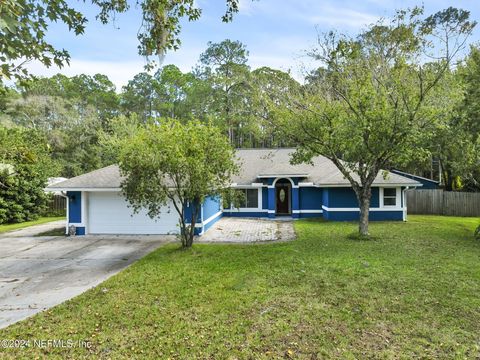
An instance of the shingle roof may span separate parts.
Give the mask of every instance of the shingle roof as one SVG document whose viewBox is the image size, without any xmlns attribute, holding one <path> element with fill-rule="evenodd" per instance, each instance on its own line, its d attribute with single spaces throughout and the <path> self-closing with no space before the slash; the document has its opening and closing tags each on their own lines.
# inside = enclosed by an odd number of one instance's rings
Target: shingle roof
<svg viewBox="0 0 480 360">
<path fill-rule="evenodd" d="M 66 189 L 64 190 L 73 189 L 95 189 L 99 188 L 110 189 L 116 189 L 120 188 L 120 184 L 122 179 L 120 173 L 118 165 L 111 165 L 82 175 L 81 175 L 47 187 L 47 189 Z"/>
<path fill-rule="evenodd" d="M 290 164 L 290 156 L 295 149 L 241 149 L 236 151 L 241 167 L 240 174 L 231 180 L 238 185 L 247 185 L 260 182 L 262 177 L 272 176 L 276 177 L 283 176 L 302 176 L 302 182 L 311 182 L 318 186 L 349 186 L 349 182 L 329 159 L 322 156 L 318 156 L 312 159 L 313 165 L 307 164 L 294 165 Z M 60 189 L 64 190 L 73 189 L 115 189 L 120 187 L 121 179 L 118 165 L 112 165 L 107 167 L 73 178 L 49 187 L 49 189 Z M 374 181 L 374 185 L 387 185 L 392 184 L 410 186 L 422 186 L 419 182 L 391 172 L 386 178 L 380 173 Z"/>
<path fill-rule="evenodd" d="M 242 169 L 239 176 L 236 176 L 233 180 L 234 183 L 245 185 L 258 182 L 258 177 L 264 175 L 284 176 L 291 175 L 300 175 L 304 176 L 301 182 L 311 182 L 318 186 L 327 185 L 332 186 L 350 185 L 350 183 L 330 160 L 322 156 L 318 156 L 312 159 L 313 165 L 308 164 L 290 165 L 290 156 L 295 150 L 291 148 L 285 148 L 283 149 L 243 149 L 237 150 L 237 156 L 242 160 Z M 374 185 L 383 185 L 394 184 L 403 185 L 420 186 L 420 183 L 411 179 L 390 172 L 385 180 L 381 172 L 374 181 Z"/>
</svg>

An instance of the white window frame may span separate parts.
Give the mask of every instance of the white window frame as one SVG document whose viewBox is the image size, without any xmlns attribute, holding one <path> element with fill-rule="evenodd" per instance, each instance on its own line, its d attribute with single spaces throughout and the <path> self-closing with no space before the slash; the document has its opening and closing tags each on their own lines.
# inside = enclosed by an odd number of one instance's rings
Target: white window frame
<svg viewBox="0 0 480 360">
<path fill-rule="evenodd" d="M 399 187 L 394 187 L 386 186 L 384 187 L 380 187 L 379 190 L 379 202 L 380 208 L 395 209 L 402 209 L 401 194 L 401 188 Z M 395 194 L 396 204 L 394 205 L 385 205 L 384 202 L 384 189 L 387 188 L 394 188 L 395 190 Z"/>
<path fill-rule="evenodd" d="M 251 186 L 245 185 L 243 186 L 238 186 L 232 187 L 232 189 L 237 190 L 244 190 L 248 189 L 253 190 L 257 190 L 258 196 L 258 206 L 255 208 L 247 208 L 243 207 L 239 208 L 234 207 L 233 204 L 230 204 L 230 209 L 225 209 L 222 211 L 227 212 L 261 212 L 263 211 L 262 206 L 262 196 L 263 188 L 258 186 Z"/>
</svg>

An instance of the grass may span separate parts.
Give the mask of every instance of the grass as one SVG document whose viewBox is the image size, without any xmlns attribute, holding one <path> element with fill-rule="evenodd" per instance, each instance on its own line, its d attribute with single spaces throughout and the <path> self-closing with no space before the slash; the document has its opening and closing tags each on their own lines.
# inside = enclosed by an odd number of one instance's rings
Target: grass
<svg viewBox="0 0 480 360">
<path fill-rule="evenodd" d="M 35 235 L 33 235 L 37 237 L 44 236 L 65 236 L 65 227 L 61 227 L 49 230 L 39 233 Z"/>
<path fill-rule="evenodd" d="M 427 216 L 411 216 L 409 223 L 393 222 L 370 224 L 374 240 L 354 241 L 351 236 L 357 224 L 309 221 L 294 222 L 299 239 L 291 242 L 257 245 L 196 245 L 190 251 L 182 251 L 173 245 L 164 246 L 97 287 L 57 307 L 0 331 L 0 339 L 68 339 L 91 341 L 91 348 L 30 348 L 5 350 L 1 358 L 45 358 L 145 358 L 149 359 L 222 358 L 262 359 L 279 358 L 405 358 L 478 358 L 480 354 L 480 242 L 473 239 L 473 232 L 480 219 Z"/>
<path fill-rule="evenodd" d="M 65 219 L 65 217 L 40 217 L 39 219 L 31 221 L 21 222 L 23 223 L 4 224 L 0 224 L 0 233 L 4 233 L 4 232 L 22 229 L 30 226 L 42 224 L 54 221 Z"/>
</svg>

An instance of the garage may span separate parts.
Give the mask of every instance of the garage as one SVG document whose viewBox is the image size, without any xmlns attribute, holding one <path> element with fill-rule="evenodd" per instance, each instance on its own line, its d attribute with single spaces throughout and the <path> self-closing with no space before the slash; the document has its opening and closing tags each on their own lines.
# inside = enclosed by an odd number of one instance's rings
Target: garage
<svg viewBox="0 0 480 360">
<path fill-rule="evenodd" d="M 133 210 L 129 208 L 127 202 L 120 192 L 111 192 L 92 192 L 84 193 L 84 200 L 87 205 L 86 228 L 86 232 L 90 234 L 171 234 L 178 233 L 178 215 L 172 204 L 167 204 L 158 218 L 152 219 L 148 216 L 146 211 L 142 210 L 137 214 L 133 214 Z"/>
</svg>

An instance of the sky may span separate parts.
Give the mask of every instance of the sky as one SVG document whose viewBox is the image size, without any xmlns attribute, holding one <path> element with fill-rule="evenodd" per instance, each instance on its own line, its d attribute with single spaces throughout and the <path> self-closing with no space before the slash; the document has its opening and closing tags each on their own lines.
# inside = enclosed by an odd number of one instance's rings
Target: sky
<svg viewBox="0 0 480 360">
<path fill-rule="evenodd" d="M 167 53 L 163 65 L 174 64 L 185 72 L 190 71 L 197 63 L 200 55 L 207 47 L 208 42 L 220 42 L 225 39 L 239 40 L 246 45 L 249 52 L 249 65 L 254 69 L 263 65 L 290 72 L 297 80 L 301 80 L 306 70 L 314 68 L 315 64 L 306 55 L 306 51 L 314 47 L 318 33 L 333 30 L 353 35 L 380 18 L 392 16 L 396 10 L 423 4 L 419 1 L 403 0 L 252 0 L 240 0 L 240 10 L 231 23 L 221 23 L 221 17 L 225 11 L 225 0 L 196 0 L 197 5 L 202 9 L 201 19 L 195 22 L 184 22 L 180 36 L 182 43 L 180 50 Z M 47 68 L 41 64 L 33 62 L 28 64 L 28 68 L 33 74 L 41 76 L 51 76 L 59 72 L 69 76 L 83 73 L 91 75 L 98 73 L 106 74 L 116 86 L 118 92 L 135 74 L 142 72 L 146 60 L 137 54 L 137 34 L 141 20 L 141 13 L 132 0 L 132 8 L 126 13 L 117 15 L 114 23 L 103 25 L 94 19 L 98 9 L 86 2 L 71 0 L 71 5 L 85 14 L 89 20 L 84 34 L 76 37 L 62 24 L 52 24 L 47 35 L 50 42 L 56 47 L 68 50 L 71 56 L 70 65 L 61 69 L 54 67 Z M 471 11 L 471 19 L 480 21 L 480 2 L 476 0 L 424 0 L 425 14 L 430 14 L 448 7 L 453 6 Z M 480 40 L 480 24 L 470 41 L 475 42 Z"/>
</svg>

